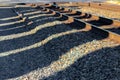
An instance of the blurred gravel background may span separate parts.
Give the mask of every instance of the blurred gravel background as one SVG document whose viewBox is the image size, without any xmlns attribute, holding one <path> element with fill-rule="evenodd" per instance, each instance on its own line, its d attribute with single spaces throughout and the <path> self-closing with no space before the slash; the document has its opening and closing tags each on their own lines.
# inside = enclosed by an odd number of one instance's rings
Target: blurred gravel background
<svg viewBox="0 0 120 80">
<path fill-rule="evenodd" d="M 92 32 L 94 31 L 87 31 L 83 28 L 82 30 L 80 27 L 78 28 L 73 24 L 69 24 L 69 25 L 63 23 L 63 22 L 59 21 L 59 17 L 54 16 L 45 12 L 41 11 L 37 13 L 36 11 L 37 10 L 30 11 L 30 15 L 27 7 L 27 9 L 22 9 L 22 8 L 18 10 L 26 10 L 26 12 L 24 12 L 29 19 L 29 21 L 33 20 L 33 24 L 27 25 L 28 26 L 24 25 L 27 23 L 23 23 L 22 27 L 14 28 L 15 29 L 5 30 L 10 28 L 5 26 L 4 31 L 0 31 L 0 80 L 6 80 L 4 79 L 13 80 L 119 80 L 120 78 L 120 53 L 120 48 L 119 44 L 106 38 L 107 37 L 100 36 L 100 34 L 94 33 Z M 4 30 L 1 27 L 4 27 L 2 26 L 1 25 L 0 30 Z M 10 11 L 6 11 L 7 14 Z M 36 12 L 36 13 L 32 14 L 32 12 Z M 15 26 L 11 26 L 11 28 L 13 27 Z M 11 14 L 13 14 L 12 11 Z M 9 20 L 8 23 L 10 23 Z"/>
<path fill-rule="evenodd" d="M 74 10 L 79 11 L 86 13 L 88 13 L 96 15 L 110 18 L 116 20 L 120 20 L 120 13 L 116 11 L 107 10 L 103 9 L 93 8 L 94 7 L 81 6 L 78 7 L 77 5 L 72 7 L 73 6 L 68 7 L 68 4 L 66 4 L 66 6 L 63 4 L 61 4 L 59 5 L 65 7 L 70 8 Z"/>
<path fill-rule="evenodd" d="M 83 7 L 81 9 L 77 9 L 75 10 L 80 11 L 88 13 L 92 13 L 92 14 L 101 16 L 106 17 L 117 20 L 120 20 L 120 13 L 119 12 L 115 12 L 108 10 L 99 9 L 95 8 Z"/>
</svg>

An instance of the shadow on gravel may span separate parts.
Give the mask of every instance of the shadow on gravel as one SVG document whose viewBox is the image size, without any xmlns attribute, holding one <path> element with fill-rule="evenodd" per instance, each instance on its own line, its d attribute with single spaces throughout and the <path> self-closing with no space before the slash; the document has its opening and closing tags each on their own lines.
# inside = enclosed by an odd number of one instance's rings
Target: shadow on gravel
<svg viewBox="0 0 120 80">
<path fill-rule="evenodd" d="M 25 25 L 24 24 L 23 22 L 17 22 L 21 20 L 16 20 L 18 21 L 9 22 L 12 24 L 7 23 L 3 23 L 6 24 L 4 26 L 0 26 L 0 30 L 5 30 L 6 29 L 15 28 L 21 26 Z M 14 22 L 15 22 L 15 23 L 14 24 Z M 8 25 L 7 26 L 7 24 L 8 24 Z M 0 32 L 1 32 L 2 31 L 0 31 Z M 0 33 L 0 35 L 1 35 L 1 34 Z"/>
<path fill-rule="evenodd" d="M 0 23 L 3 24 L 5 24 L 9 22 L 9 23 L 18 21 L 20 19 L 16 16 L 18 15 L 16 15 L 12 17 L 7 17 L 3 19 L 0 19 Z M 2 27 L 1 25 L 0 27 Z"/>
<path fill-rule="evenodd" d="M 107 30 L 114 32 L 120 35 L 120 25 L 119 28 L 118 28 L 106 29 Z"/>
<path fill-rule="evenodd" d="M 55 38 L 54 38 L 47 43 L 41 46 L 33 47 L 32 49 L 26 50 L 23 51 L 18 53 L 12 54 L 8 56 L 0 57 L 0 71 L 1 79 L 7 79 L 21 76 L 39 68 L 41 68 L 45 67 L 49 65 L 54 61 L 58 60 L 60 56 L 64 54 L 74 47 L 91 41 L 95 39 L 100 40 L 104 38 L 97 35 L 93 35 L 93 32 L 89 31 L 91 32 L 79 32 L 62 36 Z M 10 49 L 9 48 L 9 47 L 13 47 L 13 49 L 17 47 L 18 46 L 23 46 L 27 44 L 28 45 L 32 44 L 36 41 L 40 41 L 41 39 L 46 37 L 49 36 L 48 33 L 51 35 L 53 34 L 53 30 L 51 27 L 51 30 L 49 29 L 42 32 L 40 31 L 35 35 L 30 37 L 26 36 L 27 40 L 21 38 L 19 41 L 15 42 L 14 39 L 11 43 L 11 45 L 15 44 L 13 45 L 15 46 L 11 46 L 9 45 L 4 48 Z M 62 29 L 58 28 L 58 30 L 55 29 L 55 31 L 58 31 Z M 6 45 L 8 44 L 10 43 L 6 43 Z M 48 32 L 47 33 L 47 34 L 44 33 Z M 37 35 L 38 33 L 39 35 L 39 36 Z M 22 41 L 20 40 L 22 39 L 23 39 Z M 88 35 L 90 36 L 85 36 Z M 36 35 L 36 39 L 35 37 Z M 41 33 L 43 34 L 40 34 Z M 22 42 L 24 43 L 21 43 Z"/>
<path fill-rule="evenodd" d="M 14 34 L 16 34 L 29 31 L 33 29 L 40 24 L 42 24 L 40 25 L 44 24 L 47 22 L 39 21 L 40 20 L 44 20 L 45 17 L 49 18 L 50 17 L 54 17 L 51 15 L 43 15 L 42 14 L 44 14 L 45 13 L 40 13 L 38 14 L 38 12 L 36 16 L 36 14 L 28 15 L 27 17 L 37 16 L 39 17 L 35 17 L 34 17 L 30 19 L 26 22 L 15 23 L 15 24 L 5 26 L 1 26 L 0 29 L 0 36 L 4 36 Z M 31 25 L 25 25 L 29 22 L 31 21 L 35 22 Z M 49 22 L 53 22 L 53 20 L 49 20 Z M 38 15 L 42 15 L 41 17 Z M 43 23 L 41 23 L 41 22 L 42 22 Z M 36 23 L 37 23 L 37 24 L 36 25 Z"/>
<path fill-rule="evenodd" d="M 113 20 L 104 18 L 105 17 L 99 17 L 98 16 L 99 20 L 97 20 L 85 21 L 87 22 L 94 25 L 99 26 L 109 25 L 113 24 Z M 83 15 L 82 14 L 81 12 L 79 15 L 82 15 L 82 16 L 74 17 L 81 20 L 82 19 L 89 19 L 87 20 L 92 19 L 96 18 L 96 16 L 86 13 Z M 78 15 L 77 13 L 72 15 L 69 14 L 69 16 L 73 16 Z"/>
<path fill-rule="evenodd" d="M 36 18 L 29 20 L 28 22 L 24 22 L 16 24 L 6 26 L 2 27 L 0 28 L 2 28 L 0 32 L 0 36 L 5 36 L 15 34 L 17 34 L 29 31 L 35 28 L 37 27 L 35 26 L 38 26 L 40 23 L 41 25 L 46 23 L 47 22 L 43 22 L 45 19 L 46 21 L 45 16 L 40 16 L 42 17 L 38 17 L 35 19 Z M 32 20 L 34 23 L 30 25 L 25 25 Z M 49 19 L 49 22 L 53 22 L 53 20 L 50 21 Z M 53 16 L 47 16 L 48 18 Z M 42 19 L 43 21 L 38 21 Z M 42 23 L 41 24 L 41 22 L 42 22 Z M 38 24 L 36 24 L 36 23 L 37 23 Z M 3 30 L 3 28 L 4 28 L 4 29 Z"/>
<path fill-rule="evenodd" d="M 10 17 L 14 17 L 16 15 L 14 14 L 13 13 L 13 12 L 11 8 L 6 8 L 0 7 L 0 19 L 2 19 Z M 12 15 L 11 13 L 12 11 Z M 9 13 L 9 14 L 8 15 L 8 13 Z"/>
<path fill-rule="evenodd" d="M 108 19 L 101 17 L 99 17 L 99 20 L 86 21 L 89 23 L 95 25 L 99 27 L 102 26 L 109 25 L 113 24 L 113 20 Z"/>
<path fill-rule="evenodd" d="M 59 57 L 67 52 L 74 47 L 77 46 L 81 45 L 85 43 L 90 42 L 94 40 L 101 40 L 108 37 L 108 35 L 101 36 L 98 34 L 93 33 L 94 30 L 88 31 L 75 32 L 73 33 L 62 35 L 57 37 L 57 35 L 55 36 L 52 35 L 63 33 L 66 32 L 77 29 L 71 26 L 74 26 L 69 24 L 65 26 L 64 24 L 57 24 L 59 25 L 50 26 L 49 24 L 49 27 L 38 30 L 35 34 L 27 36 L 14 39 L 0 42 L 1 47 L 0 48 L 0 56 L 1 54 L 0 61 L 0 78 L 1 80 L 13 78 L 21 76 L 39 68 L 42 68 L 48 66 L 53 62 L 59 59 Z M 23 51 L 17 52 L 14 51 L 14 54 L 11 54 L 7 56 L 2 56 L 10 53 L 9 50 L 17 50 L 15 49 L 19 49 L 18 51 L 22 49 L 23 49 Z M 49 41 L 46 44 L 45 42 L 44 44 L 45 40 L 42 44 L 41 40 L 47 39 L 48 38 L 52 38 L 47 40 Z M 2 52 L 9 52 L 4 54 Z M 34 44 L 37 44 L 37 43 L 39 44 L 34 46 Z M 40 46 L 38 45 L 43 44 Z M 81 29 L 81 27 L 78 28 Z"/>
<path fill-rule="evenodd" d="M 80 19 L 88 19 L 92 17 L 92 15 L 90 14 L 85 13 L 85 15 L 79 17 L 75 17 L 75 18 Z"/>
<path fill-rule="evenodd" d="M 39 29 L 36 33 L 26 36 L 25 36 L 18 38 L 12 39 L 10 40 L 0 41 L 0 45 L 5 45 L 0 49 L 0 53 L 12 50 L 27 47 L 25 46 L 29 46 L 41 41 L 50 36 L 54 34 L 55 34 L 68 31 L 71 30 L 72 30 L 72 29 L 64 27 L 65 26 L 60 25 L 56 25 L 54 26 L 50 26 L 46 28 L 44 28 L 40 30 Z M 18 43 L 20 44 L 15 44 Z M 13 45 L 14 43 L 14 47 Z M 7 47 L 9 48 L 6 48 Z"/>
<path fill-rule="evenodd" d="M 120 59 L 120 46 L 112 48 L 104 48 L 100 50 L 90 53 L 87 55 L 86 55 L 79 59 L 73 64 L 69 67 L 64 70 L 59 72 L 52 76 L 48 76 L 50 77 L 43 79 L 46 80 L 120 80 L 120 63 L 119 65 Z"/>
<path fill-rule="evenodd" d="M 7 39 L 3 41 L 0 41 L 0 45 L 4 45 L 5 46 L 1 47 L 0 52 L 1 53 L 17 49 L 26 47 L 34 44 L 41 41 L 54 34 L 65 32 L 75 29 L 85 29 L 83 28 L 87 25 L 84 24 L 84 25 L 77 23 L 78 22 L 73 22 L 68 24 L 67 23 L 65 27 L 64 24 L 56 24 L 53 22 L 57 20 L 55 19 L 48 19 L 44 21 L 43 19 L 42 22 L 37 23 L 39 24 L 32 24 L 31 27 L 28 28 L 28 32 L 29 31 L 31 30 L 39 27 L 39 28 L 43 26 L 44 25 L 45 25 L 49 27 L 38 29 L 38 31 L 36 33 L 30 34 L 26 36 L 24 36 L 25 34 L 22 36 L 21 37 L 8 40 Z M 99 35 L 102 34 L 102 31 L 98 31 L 96 34 L 96 36 L 95 36 L 92 34 L 96 32 L 95 31 L 93 28 L 91 31 L 85 32 L 83 31 L 84 34 L 86 34 L 90 35 L 94 37 L 92 40 L 94 39 L 99 40 L 103 39 L 108 37 L 108 34 L 107 33 L 102 36 Z M 48 23 L 48 25 L 45 24 L 47 24 L 46 22 L 50 23 L 48 22 L 50 22 L 51 25 L 52 23 L 51 27 Z M 62 21 L 66 20 L 68 19 L 64 19 Z M 81 27 L 80 25 L 81 25 L 83 26 Z M 20 44 L 15 44 L 18 43 Z M 14 47 L 13 45 L 14 43 Z M 9 48 L 6 48 L 7 47 Z"/>
<path fill-rule="evenodd" d="M 14 13 L 13 12 L 12 8 L 0 8 L 0 24 L 0 29 L 5 27 L 6 26 L 1 26 L 3 24 L 5 24 L 17 21 L 18 20 L 20 20 L 16 17 L 18 16 Z"/>
</svg>

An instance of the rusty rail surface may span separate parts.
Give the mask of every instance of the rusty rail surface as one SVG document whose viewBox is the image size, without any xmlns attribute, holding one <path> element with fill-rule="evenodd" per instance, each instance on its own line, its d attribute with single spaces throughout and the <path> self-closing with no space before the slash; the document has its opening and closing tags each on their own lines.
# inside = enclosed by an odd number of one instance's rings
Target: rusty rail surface
<svg viewBox="0 0 120 80">
<path fill-rule="evenodd" d="M 87 30 L 91 30 L 102 35 L 102 36 L 107 35 L 109 39 L 110 38 L 112 40 L 116 41 L 120 43 L 120 26 L 120 22 L 116 20 L 112 20 L 108 18 L 100 17 L 95 15 L 79 12 L 81 11 L 77 11 L 62 7 L 53 5 L 48 5 L 50 4 L 43 6 L 38 6 L 35 8 L 42 8 L 42 10 L 49 12 L 53 12 L 50 14 L 58 15 L 65 19 L 66 19 L 65 23 L 69 23 L 67 24 L 74 22 L 75 22 L 79 25 L 81 25 L 78 27 L 83 27 Z M 118 31 L 119 33 L 115 32 L 117 31 L 113 31 L 110 29 L 114 29 Z"/>
</svg>

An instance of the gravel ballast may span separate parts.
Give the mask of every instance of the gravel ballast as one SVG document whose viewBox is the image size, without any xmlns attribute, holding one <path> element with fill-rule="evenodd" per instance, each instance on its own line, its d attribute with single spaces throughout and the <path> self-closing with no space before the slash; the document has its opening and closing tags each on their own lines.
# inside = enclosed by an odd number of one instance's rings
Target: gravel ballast
<svg viewBox="0 0 120 80">
<path fill-rule="evenodd" d="M 83 7 L 80 9 L 76 9 L 78 12 L 79 10 L 83 12 L 90 13 L 92 14 L 101 16 L 106 17 L 117 20 L 120 20 L 120 13 L 119 12 L 115 12 L 113 11 L 100 9 L 88 7 Z"/>
<path fill-rule="evenodd" d="M 74 7 L 70 6 L 71 7 L 66 6 L 63 4 L 64 5 L 60 5 L 60 6 L 72 9 L 78 11 L 85 12 L 83 13 L 88 13 L 99 16 L 105 17 L 116 20 L 120 20 L 120 12 L 116 11 L 109 10 L 101 9 L 93 7 L 81 6 L 72 6 Z"/>
<path fill-rule="evenodd" d="M 5 34 L 0 36 L 0 80 L 6 80 L 4 79 L 13 80 L 111 80 L 118 80 L 120 79 L 119 75 L 120 71 L 120 63 L 119 65 L 120 59 L 120 47 L 118 43 L 109 39 L 105 37 L 100 36 L 100 34 L 94 33 L 91 31 L 87 31 L 84 29 L 77 28 L 76 29 L 74 25 L 67 25 L 57 19 L 60 17 L 52 17 L 54 16 L 48 14 L 44 14 L 44 12 L 40 12 L 40 14 L 36 14 L 34 18 L 33 15 L 29 16 L 33 23 L 26 26 L 26 25 L 19 29 L 20 28 L 18 28 L 14 30 L 13 28 L 12 32 L 6 31 L 6 33 Z M 35 17 L 38 16 L 40 17 Z"/>
<path fill-rule="evenodd" d="M 108 10 L 100 9 L 89 7 L 81 7 L 79 10 L 79 6 L 77 10 L 77 8 L 72 8 L 71 6 L 71 9 L 73 9 L 77 11 L 80 11 L 86 13 L 90 13 L 91 14 L 100 16 L 105 17 L 116 20 L 120 20 L 120 12 L 117 12 Z"/>
</svg>

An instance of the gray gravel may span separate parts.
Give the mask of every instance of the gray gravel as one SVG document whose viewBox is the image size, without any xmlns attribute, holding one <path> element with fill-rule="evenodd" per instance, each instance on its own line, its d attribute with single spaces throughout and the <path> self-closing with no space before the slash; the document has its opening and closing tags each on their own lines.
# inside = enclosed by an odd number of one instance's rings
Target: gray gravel
<svg viewBox="0 0 120 80">
<path fill-rule="evenodd" d="M 84 29 L 77 28 L 77 30 L 74 25 L 66 25 L 62 22 L 58 21 L 58 17 L 54 17 L 51 15 L 46 14 L 45 16 L 43 12 L 39 12 L 41 13 L 36 15 L 40 17 L 31 18 L 31 19 L 34 23 L 23 27 L 19 31 L 19 28 L 14 30 L 14 29 L 10 31 L 13 33 L 9 33 L 9 31 L 6 31 L 7 35 L 1 35 L 0 38 L 0 80 L 6 80 L 4 79 L 15 80 L 119 80 L 120 78 L 120 63 L 119 65 L 120 59 L 120 52 L 120 48 L 119 44 L 106 38 L 99 35 L 100 34 L 93 33 L 93 31 L 87 31 Z M 31 17 L 35 15 L 32 15 L 28 17 Z"/>
</svg>

